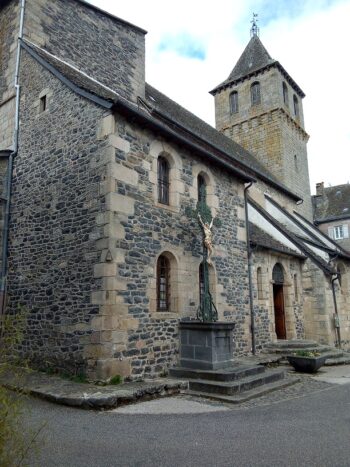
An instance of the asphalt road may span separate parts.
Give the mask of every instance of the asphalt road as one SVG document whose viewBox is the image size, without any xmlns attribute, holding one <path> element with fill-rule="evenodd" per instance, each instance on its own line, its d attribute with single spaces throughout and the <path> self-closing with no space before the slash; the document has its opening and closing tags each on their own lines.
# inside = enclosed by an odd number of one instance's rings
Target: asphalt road
<svg viewBox="0 0 350 467">
<path fill-rule="evenodd" d="M 93 412 L 69 408 L 30 398 L 31 416 L 23 423 L 36 426 L 46 423 L 40 442 L 41 454 L 34 457 L 31 465 L 38 467 L 141 466 L 292 466 L 350 466 L 350 384 L 344 384 L 299 398 L 263 406 L 216 411 L 214 404 L 206 411 L 205 403 L 199 411 L 200 403 L 191 405 L 191 401 L 173 398 L 161 403 L 165 407 L 158 413 L 129 414 L 117 412 Z M 167 403 L 169 408 L 179 406 L 189 413 L 166 413 Z"/>
</svg>

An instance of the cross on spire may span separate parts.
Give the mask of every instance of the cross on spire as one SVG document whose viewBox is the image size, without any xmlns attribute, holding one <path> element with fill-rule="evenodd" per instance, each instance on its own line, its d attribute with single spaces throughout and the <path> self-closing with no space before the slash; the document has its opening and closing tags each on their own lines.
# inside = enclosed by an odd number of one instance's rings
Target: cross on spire
<svg viewBox="0 0 350 467">
<path fill-rule="evenodd" d="M 255 36 L 259 36 L 259 29 L 257 25 L 258 19 L 258 15 L 259 14 L 253 13 L 253 19 L 251 20 L 252 26 L 250 32 L 251 37 Z"/>
</svg>

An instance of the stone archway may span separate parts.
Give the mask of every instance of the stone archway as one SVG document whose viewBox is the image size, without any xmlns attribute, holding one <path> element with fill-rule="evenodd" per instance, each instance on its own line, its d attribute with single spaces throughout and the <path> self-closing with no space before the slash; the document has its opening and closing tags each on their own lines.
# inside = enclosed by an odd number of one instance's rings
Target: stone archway
<svg viewBox="0 0 350 467">
<path fill-rule="evenodd" d="M 286 321 L 285 316 L 284 293 L 284 274 L 282 265 L 280 263 L 276 263 L 273 269 L 272 275 L 273 283 L 273 298 L 274 304 L 275 326 L 275 331 L 278 339 L 286 339 Z"/>
</svg>

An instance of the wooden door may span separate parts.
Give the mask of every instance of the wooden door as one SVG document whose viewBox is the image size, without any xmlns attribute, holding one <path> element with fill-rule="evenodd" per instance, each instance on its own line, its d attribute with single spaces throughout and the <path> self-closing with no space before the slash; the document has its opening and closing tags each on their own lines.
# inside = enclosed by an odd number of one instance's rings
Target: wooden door
<svg viewBox="0 0 350 467">
<path fill-rule="evenodd" d="M 275 320 L 275 324 L 276 334 L 278 339 L 286 339 L 285 315 L 284 308 L 284 303 L 283 284 L 274 284 L 273 287 L 274 304 Z"/>
</svg>

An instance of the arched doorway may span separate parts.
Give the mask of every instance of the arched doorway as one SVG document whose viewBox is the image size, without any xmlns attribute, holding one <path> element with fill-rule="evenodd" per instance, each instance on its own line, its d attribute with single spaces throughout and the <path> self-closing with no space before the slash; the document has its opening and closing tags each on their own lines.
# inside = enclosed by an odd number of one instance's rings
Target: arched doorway
<svg viewBox="0 0 350 467">
<path fill-rule="evenodd" d="M 284 275 L 282 266 L 278 263 L 276 263 L 273 269 L 272 275 L 273 283 L 274 315 L 275 313 L 275 328 L 276 334 L 278 339 L 286 339 L 285 309 L 284 308 L 284 294 L 283 289 L 284 279 Z"/>
</svg>

